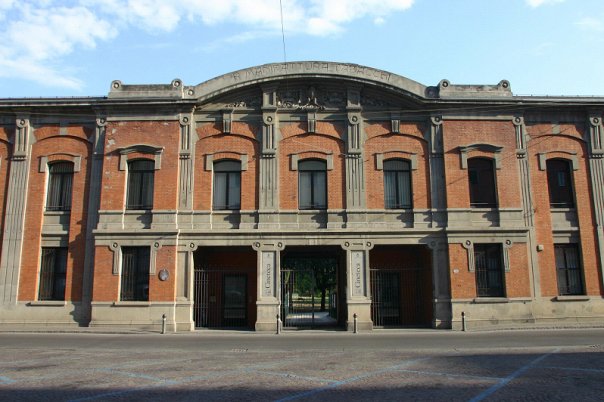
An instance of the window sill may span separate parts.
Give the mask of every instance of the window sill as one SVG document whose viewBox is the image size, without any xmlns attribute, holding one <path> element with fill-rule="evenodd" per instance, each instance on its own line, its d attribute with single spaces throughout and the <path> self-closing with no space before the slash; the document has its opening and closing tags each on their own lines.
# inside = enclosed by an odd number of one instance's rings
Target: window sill
<svg viewBox="0 0 604 402">
<path fill-rule="evenodd" d="M 149 307 L 151 302 L 147 301 L 116 301 L 118 302 L 113 302 L 113 306 L 116 307 Z"/>
<path fill-rule="evenodd" d="M 27 304 L 30 306 L 37 306 L 56 307 L 62 307 L 66 306 L 66 301 L 62 300 L 39 300 L 35 301 L 31 301 Z"/>
<path fill-rule="evenodd" d="M 72 210 L 45 210 L 44 213 L 44 215 L 55 216 L 59 216 L 70 215 L 71 211 Z"/>
<path fill-rule="evenodd" d="M 509 303 L 511 299 L 504 297 L 478 297 L 473 299 L 473 303 L 478 304 L 484 304 L 503 303 Z"/>
<path fill-rule="evenodd" d="M 562 296 L 557 296 L 552 300 L 555 301 L 560 301 L 558 302 L 567 301 L 589 301 L 591 297 L 584 295 L 566 295 Z"/>
</svg>

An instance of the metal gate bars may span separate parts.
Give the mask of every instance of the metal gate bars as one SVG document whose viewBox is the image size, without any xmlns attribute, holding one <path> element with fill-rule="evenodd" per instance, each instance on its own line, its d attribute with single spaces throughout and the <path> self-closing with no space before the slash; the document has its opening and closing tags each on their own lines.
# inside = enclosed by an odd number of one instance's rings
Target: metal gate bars
<svg viewBox="0 0 604 402">
<path fill-rule="evenodd" d="M 284 327 L 293 327 L 314 326 L 316 310 L 315 302 L 316 284 L 314 273 L 312 270 L 281 270 L 281 316 Z"/>
<path fill-rule="evenodd" d="M 194 272 L 194 298 L 193 317 L 196 327 L 218 328 L 247 327 L 247 273 L 228 270 L 210 270 L 197 267 Z"/>
<path fill-rule="evenodd" d="M 422 268 L 405 268 L 403 269 L 370 269 L 371 279 L 372 302 L 371 307 L 372 319 L 374 327 L 403 326 L 421 326 L 426 325 L 426 315 L 427 309 L 424 291 L 426 276 Z"/>
</svg>

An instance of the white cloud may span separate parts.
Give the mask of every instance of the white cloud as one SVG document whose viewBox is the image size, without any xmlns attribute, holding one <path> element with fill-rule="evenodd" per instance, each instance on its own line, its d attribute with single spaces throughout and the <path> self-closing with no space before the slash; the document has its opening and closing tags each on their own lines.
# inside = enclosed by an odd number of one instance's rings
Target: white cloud
<svg viewBox="0 0 604 402">
<path fill-rule="evenodd" d="M 223 39 L 221 43 L 232 43 L 246 41 L 281 32 L 281 13 L 278 0 L 173 0 L 169 2 L 162 0 L 72 0 L 68 2 L 60 0 L 0 0 L 0 39 L 0 76 L 33 80 L 47 85 L 79 89 L 82 84 L 78 79 L 71 77 L 60 68 L 67 56 L 82 48 L 93 48 L 101 41 L 110 41 L 127 29 L 142 29 L 149 33 L 160 35 L 176 30 L 180 25 L 200 22 L 205 25 L 229 24 L 239 27 L 232 37 Z M 368 18 L 378 25 L 383 24 L 390 15 L 410 8 L 415 0 L 288 0 L 282 2 L 285 32 L 291 35 L 327 36 L 344 32 L 347 24 L 359 19 Z M 548 0 L 530 0 L 537 3 Z"/>
<path fill-rule="evenodd" d="M 565 1 L 566 0 L 525 0 L 528 5 L 533 8 L 536 8 L 543 5 L 553 4 L 557 3 L 561 3 Z"/>
<path fill-rule="evenodd" d="M 600 32 L 604 32 L 604 21 L 600 18 L 588 17 L 584 17 L 575 24 L 581 28 L 589 31 Z"/>
</svg>

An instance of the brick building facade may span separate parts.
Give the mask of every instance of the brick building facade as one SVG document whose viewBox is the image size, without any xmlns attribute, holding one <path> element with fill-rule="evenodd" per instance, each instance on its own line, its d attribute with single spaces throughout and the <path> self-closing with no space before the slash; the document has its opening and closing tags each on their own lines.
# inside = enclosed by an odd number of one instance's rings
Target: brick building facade
<svg viewBox="0 0 604 402">
<path fill-rule="evenodd" d="M 462 311 L 469 326 L 566 325 L 597 325 L 604 322 L 604 169 L 603 128 L 604 98 L 514 96 L 507 80 L 495 85 L 454 85 L 446 80 L 429 87 L 391 73 L 357 65 L 323 62 L 272 64 L 236 71 L 190 87 L 175 79 L 170 85 L 127 85 L 115 80 L 107 97 L 40 99 L 0 99 L 0 217 L 2 226 L 0 258 L 0 324 L 160 327 L 164 313 L 169 330 L 192 330 L 198 327 L 243 327 L 274 331 L 278 318 L 285 326 L 294 316 L 291 309 L 304 287 L 287 287 L 312 265 L 313 290 L 306 299 L 327 298 L 330 323 L 343 328 L 360 328 L 421 326 L 460 329 Z M 326 283 L 318 269 L 328 266 Z"/>
</svg>

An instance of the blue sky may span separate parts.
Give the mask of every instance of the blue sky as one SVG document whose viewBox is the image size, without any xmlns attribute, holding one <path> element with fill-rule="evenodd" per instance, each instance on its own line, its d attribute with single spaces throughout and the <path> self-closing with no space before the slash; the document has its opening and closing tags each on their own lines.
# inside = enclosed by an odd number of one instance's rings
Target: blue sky
<svg viewBox="0 0 604 402">
<path fill-rule="evenodd" d="M 436 85 L 443 77 L 455 84 L 496 84 L 502 79 L 510 80 L 514 95 L 604 95 L 604 0 L 283 0 L 286 61 L 316 60 L 354 63 L 390 71 L 427 85 Z M 195 85 L 219 75 L 247 67 L 284 60 L 279 0 L 0 0 L 0 97 L 87 96 L 107 95 L 111 81 L 117 79 L 127 84 L 168 83 L 179 77 L 187 85 Z"/>
</svg>

